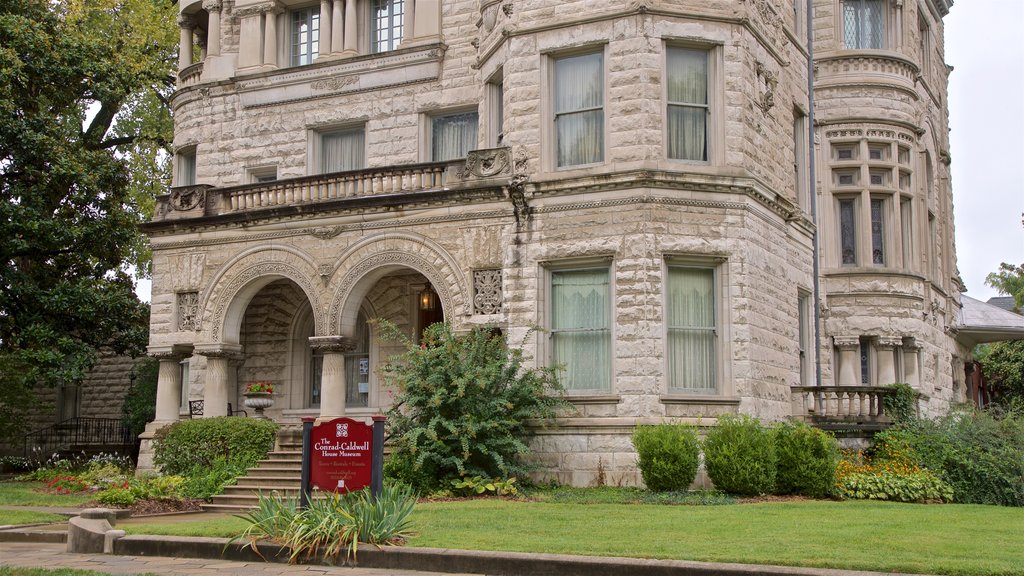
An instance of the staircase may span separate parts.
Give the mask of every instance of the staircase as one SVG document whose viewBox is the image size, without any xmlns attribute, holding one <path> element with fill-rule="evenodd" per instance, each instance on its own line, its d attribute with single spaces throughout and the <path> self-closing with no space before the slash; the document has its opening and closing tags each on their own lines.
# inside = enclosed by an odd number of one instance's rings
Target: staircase
<svg viewBox="0 0 1024 576">
<path fill-rule="evenodd" d="M 223 493 L 212 497 L 212 502 L 202 504 L 203 511 L 230 513 L 243 513 L 258 506 L 258 493 L 268 494 L 275 490 L 284 496 L 298 498 L 301 481 L 301 459 L 302 455 L 301 432 L 283 428 L 279 433 L 275 449 L 267 454 L 267 458 L 258 462 L 256 466 L 247 470 L 246 474 L 238 478 L 237 483 L 224 489 Z"/>
</svg>

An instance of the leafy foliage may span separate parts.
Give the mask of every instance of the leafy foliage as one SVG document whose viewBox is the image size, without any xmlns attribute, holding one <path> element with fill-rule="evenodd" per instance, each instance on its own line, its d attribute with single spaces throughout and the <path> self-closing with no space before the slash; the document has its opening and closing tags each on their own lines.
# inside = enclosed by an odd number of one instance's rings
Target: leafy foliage
<svg viewBox="0 0 1024 576">
<path fill-rule="evenodd" d="M 451 485 L 456 492 L 466 495 L 477 495 L 492 494 L 498 496 L 513 496 L 519 493 L 516 485 L 517 478 L 499 479 L 486 479 L 480 476 L 473 476 L 451 481 Z"/>
<path fill-rule="evenodd" d="M 210 470 L 219 459 L 251 466 L 272 448 L 278 426 L 270 420 L 229 417 L 220 417 L 179 421 L 160 429 L 154 438 L 154 461 L 165 473 L 187 475 L 196 468 Z"/>
<path fill-rule="evenodd" d="M 781 422 L 774 427 L 775 448 L 778 459 L 774 492 L 778 494 L 799 494 L 817 498 L 825 497 L 832 493 L 835 480 L 836 468 L 839 461 L 839 451 L 837 442 L 830 434 L 803 423 Z"/>
<path fill-rule="evenodd" d="M 997 401 L 1004 404 L 1015 399 L 1024 399 L 1024 340 L 997 342 L 985 345 L 977 356 L 981 364 L 984 377 L 992 385 Z"/>
<path fill-rule="evenodd" d="M 696 477 L 699 461 L 699 439 L 695 426 L 675 424 L 639 425 L 632 435 L 632 442 L 638 454 L 638 466 L 645 484 L 651 491 L 682 491 L 688 489 Z"/>
<path fill-rule="evenodd" d="M 741 416 L 726 415 L 718 418 L 718 425 L 708 432 L 703 444 L 706 470 L 716 488 L 730 494 L 747 495 L 757 495 L 771 493 L 775 483 L 777 458 L 773 436 L 770 430 L 762 428 L 758 420 L 745 415 Z"/>
<path fill-rule="evenodd" d="M 161 0 L 0 0 L 0 238 L 0 349 L 0 439 L 24 432 L 26 412 L 38 403 L 35 386 L 79 383 L 94 363 L 98 347 L 108 346 L 118 353 L 141 353 L 147 341 L 148 308 L 137 300 L 127 265 L 145 263 L 145 243 L 136 225 L 147 216 L 154 190 L 164 184 L 157 169 L 137 173 L 149 183 L 135 187 L 127 167 L 140 168 L 157 158 L 155 150 L 170 140 L 170 117 L 162 98 L 172 88 L 175 44 L 175 4 Z"/>
<path fill-rule="evenodd" d="M 133 436 L 137 436 L 143 432 L 147 423 L 155 419 L 155 411 L 159 362 L 153 358 L 145 358 L 135 366 L 137 376 L 132 386 L 128 391 L 122 405 L 122 420 Z"/>
<path fill-rule="evenodd" d="M 1013 297 L 1015 305 L 1015 312 L 1020 313 L 1024 310 L 1024 263 L 1018 266 L 1008 263 L 1001 263 L 998 271 L 988 274 L 985 281 L 986 284 L 998 290 L 999 292 Z"/>
<path fill-rule="evenodd" d="M 893 391 L 892 393 L 883 397 L 883 402 L 884 412 L 890 416 L 894 422 L 898 424 L 911 422 L 917 419 L 918 415 L 917 407 L 920 394 L 909 385 L 904 383 L 893 383 L 885 387 Z"/>
<path fill-rule="evenodd" d="M 930 471 L 922 469 L 908 474 L 897 474 L 885 470 L 869 473 L 858 472 L 846 475 L 838 488 L 839 495 L 846 498 L 859 499 L 885 500 L 910 503 L 937 502 L 948 502 L 953 500 L 953 489 Z"/>
<path fill-rule="evenodd" d="M 424 333 L 421 346 L 413 343 L 388 321 L 376 321 L 385 340 L 398 340 L 404 344 L 407 352 L 392 359 L 383 370 L 383 378 L 398 390 L 393 408 L 388 413 L 388 427 L 393 450 L 387 463 L 387 473 L 426 493 L 447 486 L 450 481 L 466 477 L 506 478 L 527 472 L 521 457 L 527 453 L 528 421 L 549 419 L 564 402 L 557 395 L 562 391 L 553 368 L 524 368 L 522 347 L 509 347 L 503 339 L 487 329 L 477 328 L 463 336 L 456 336 L 449 325 L 442 323 L 431 325 Z"/>
</svg>

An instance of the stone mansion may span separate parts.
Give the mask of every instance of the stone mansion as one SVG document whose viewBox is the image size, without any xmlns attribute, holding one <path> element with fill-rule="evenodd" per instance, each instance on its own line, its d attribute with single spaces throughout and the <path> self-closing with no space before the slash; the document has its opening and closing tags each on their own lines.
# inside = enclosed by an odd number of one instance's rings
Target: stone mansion
<svg viewBox="0 0 1024 576">
<path fill-rule="evenodd" d="M 142 466 L 147 467 L 153 430 L 188 415 L 188 401 L 205 399 L 204 417 L 224 415 L 250 381 L 270 381 L 277 389 L 268 415 L 288 427 L 304 416 L 367 416 L 385 410 L 391 398 L 376 369 L 398 348 L 376 338 L 370 319 L 389 318 L 415 338 L 426 325 L 445 319 L 457 330 L 496 325 L 512 343 L 524 340 L 533 363 L 563 366 L 562 380 L 574 409 L 537 435 L 532 444 L 543 474 L 565 483 L 639 483 L 629 436 L 636 424 L 673 420 L 710 425 L 724 412 L 769 419 L 833 417 L 854 427 L 877 420 L 882 385 L 904 381 L 922 393 L 921 411 L 937 413 L 966 398 L 964 368 L 970 350 L 956 322 L 961 305 L 954 247 L 943 23 L 953 0 L 179 0 L 181 35 L 178 87 L 171 100 L 175 124 L 174 184 L 148 225 L 154 264 L 150 350 L 160 361 L 156 419 L 144 435 Z"/>
</svg>

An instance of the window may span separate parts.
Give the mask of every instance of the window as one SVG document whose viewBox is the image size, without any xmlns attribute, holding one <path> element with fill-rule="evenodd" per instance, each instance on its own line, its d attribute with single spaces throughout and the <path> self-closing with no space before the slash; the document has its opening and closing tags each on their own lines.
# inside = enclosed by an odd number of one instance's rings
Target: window
<svg viewBox="0 0 1024 576">
<path fill-rule="evenodd" d="M 80 397 L 81 387 L 78 385 L 61 385 L 57 391 L 57 422 L 62 422 L 80 416 Z"/>
<path fill-rule="evenodd" d="M 377 53 L 395 50 L 399 45 L 403 37 L 404 7 L 404 0 L 373 0 L 371 8 L 371 52 Z"/>
<path fill-rule="evenodd" d="M 346 407 L 364 407 L 368 406 L 370 379 L 370 360 L 369 353 L 370 331 L 365 313 L 361 309 L 357 317 L 355 339 L 356 347 L 353 351 L 344 353 L 346 376 Z"/>
<path fill-rule="evenodd" d="M 716 392 L 717 336 L 715 306 L 715 282 L 713 269 L 669 266 L 668 270 L 666 314 L 667 336 L 668 375 L 670 391 L 712 393 Z"/>
<path fill-rule="evenodd" d="M 857 144 L 853 143 L 841 144 L 833 145 L 833 159 L 843 161 L 856 159 Z"/>
<path fill-rule="evenodd" d="M 299 66 L 309 64 L 318 57 L 319 49 L 319 32 L 320 14 L 319 7 L 312 7 L 291 11 L 290 16 L 290 66 Z"/>
<path fill-rule="evenodd" d="M 807 116 L 798 110 L 794 110 L 793 132 L 794 148 L 794 169 L 795 189 L 797 204 L 807 212 L 810 206 L 808 176 L 808 152 L 807 141 L 808 137 Z"/>
<path fill-rule="evenodd" d="M 436 161 L 446 161 L 466 157 L 468 152 L 477 148 L 478 118 L 478 112 L 468 112 L 432 117 L 431 122 L 431 160 Z"/>
<path fill-rule="evenodd" d="M 598 53 L 559 58 L 554 61 L 554 81 L 556 157 L 556 165 L 560 167 L 603 162 L 604 140 L 603 99 L 603 53 Z"/>
<path fill-rule="evenodd" d="M 876 265 L 883 265 L 886 263 L 884 217 L 884 200 L 872 198 L 870 206 L 871 218 L 872 261 Z"/>
<path fill-rule="evenodd" d="M 271 166 L 267 167 L 249 168 L 248 170 L 249 183 L 256 184 L 272 182 L 277 180 L 277 170 L 276 166 Z"/>
<path fill-rule="evenodd" d="M 322 375 L 324 355 L 321 353 L 314 352 L 310 360 L 310 376 L 309 397 L 308 399 L 310 407 L 319 407 L 321 403 L 322 381 Z"/>
<path fill-rule="evenodd" d="M 911 198 L 903 198 L 900 202 L 901 234 L 903 267 L 908 270 L 912 270 L 913 262 L 912 203 Z"/>
<path fill-rule="evenodd" d="M 191 147 L 178 152 L 177 157 L 175 178 L 176 186 L 190 186 L 196 184 L 196 151 L 195 147 Z"/>
<path fill-rule="evenodd" d="M 855 200 L 849 199 L 841 199 L 838 203 L 839 213 L 840 235 L 840 247 L 841 261 L 842 265 L 857 265 L 856 228 L 856 204 Z"/>
<path fill-rule="evenodd" d="M 551 275 L 551 341 L 552 359 L 554 363 L 565 367 L 562 383 L 569 392 L 610 391 L 611 345 L 610 317 L 611 311 L 610 286 L 610 274 L 608 268 L 553 271 Z"/>
<path fill-rule="evenodd" d="M 667 52 L 667 149 L 668 158 L 673 159 L 708 161 L 708 127 L 709 103 L 708 88 L 709 54 L 708 50 L 676 47 L 668 47 Z"/>
<path fill-rule="evenodd" d="M 496 79 L 491 81 L 487 84 L 488 98 L 488 124 L 489 128 L 488 133 L 488 146 L 493 147 L 498 147 L 502 145 L 504 138 L 504 92 L 502 76 L 502 71 L 500 70 L 492 76 Z"/>
<path fill-rule="evenodd" d="M 860 378 L 860 383 L 865 386 L 872 386 L 872 369 L 874 362 L 872 341 L 872 337 L 860 337 L 859 342 Z"/>
<path fill-rule="evenodd" d="M 843 35 L 845 48 L 850 49 L 881 49 L 885 47 L 885 0 L 842 0 Z"/>
<path fill-rule="evenodd" d="M 931 55 L 932 51 L 931 42 L 931 28 L 927 18 L 922 12 L 919 16 L 919 49 L 921 54 L 920 67 L 923 75 L 928 78 L 931 72 Z M 918 9 L 925 10 L 923 6 Z"/>
<path fill-rule="evenodd" d="M 190 357 L 182 359 L 179 364 L 180 390 L 180 402 L 179 409 L 183 411 L 188 409 L 188 403 L 190 388 Z"/>
<path fill-rule="evenodd" d="M 811 294 L 802 291 L 798 293 L 798 337 L 799 359 L 799 370 L 800 384 L 806 386 L 811 384 L 813 380 L 810 372 L 811 368 L 811 364 L 809 356 L 810 336 L 812 332 L 811 317 Z"/>
<path fill-rule="evenodd" d="M 835 185 L 840 186 L 852 186 L 858 183 L 859 170 L 855 169 L 843 169 L 833 171 Z"/>
<path fill-rule="evenodd" d="M 365 147 L 364 130 L 360 128 L 321 133 L 320 137 L 320 173 L 327 173 L 363 169 L 365 165 Z"/>
</svg>

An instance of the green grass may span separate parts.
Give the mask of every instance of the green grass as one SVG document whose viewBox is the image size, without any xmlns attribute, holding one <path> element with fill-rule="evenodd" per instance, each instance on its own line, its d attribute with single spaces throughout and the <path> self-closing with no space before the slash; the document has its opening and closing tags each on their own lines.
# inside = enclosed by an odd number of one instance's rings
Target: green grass
<svg viewBox="0 0 1024 576">
<path fill-rule="evenodd" d="M 65 495 L 45 493 L 36 491 L 46 486 L 44 482 L 28 482 L 6 481 L 0 483 L 0 505 L 33 506 L 76 507 L 96 499 L 94 493 L 71 494 Z"/>
<path fill-rule="evenodd" d="M 58 523 L 68 520 L 65 516 L 54 514 L 20 510 L 0 510 L 0 525 L 16 525 L 46 523 Z"/>
<path fill-rule="evenodd" d="M 574 504 L 485 499 L 420 503 L 412 516 L 419 534 L 408 543 L 412 546 L 464 549 L 671 559 L 961 575 L 1024 575 L 1024 547 L 1020 546 L 1020 534 L 1024 533 L 1024 509 L 970 505 L 919 505 L 861 501 L 838 502 L 808 501 L 717 506 L 673 506 L 642 504 L 578 504 L 587 497 L 576 495 Z M 209 522 L 124 525 L 128 533 L 231 537 L 245 529 L 245 521 L 232 517 Z M 984 553 L 979 553 L 977 535 L 984 535 Z M 596 493 L 592 500 L 622 497 Z"/>
</svg>

